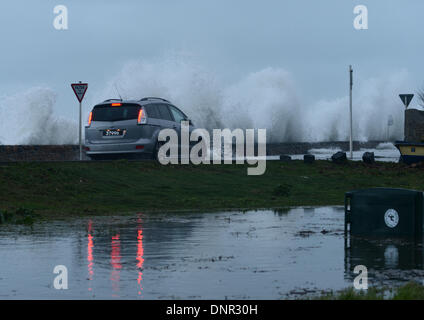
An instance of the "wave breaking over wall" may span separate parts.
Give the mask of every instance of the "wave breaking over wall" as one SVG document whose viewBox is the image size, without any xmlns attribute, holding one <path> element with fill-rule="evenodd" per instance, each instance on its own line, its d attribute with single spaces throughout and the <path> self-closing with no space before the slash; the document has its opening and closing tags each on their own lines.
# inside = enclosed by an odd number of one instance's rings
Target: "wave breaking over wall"
<svg viewBox="0 0 424 320">
<path fill-rule="evenodd" d="M 185 57 L 172 57 L 157 60 L 136 60 L 126 63 L 118 74 L 112 77 L 100 92 L 94 92 L 91 104 L 85 103 L 83 119 L 87 119 L 88 113 L 93 105 L 106 99 L 118 97 L 116 87 L 124 99 L 138 99 L 148 96 L 156 96 L 168 99 L 181 108 L 194 121 L 197 126 L 209 129 L 220 128 L 267 128 L 268 142 L 298 142 L 343 141 L 348 140 L 348 95 L 329 100 L 322 100 L 308 105 L 304 103 L 292 75 L 280 68 L 268 68 L 246 75 L 243 79 L 231 84 L 224 84 L 215 73 Z M 23 93 L 3 98 L 0 104 L 0 121 L 2 129 L 0 133 L 0 144 L 77 144 L 77 123 L 58 116 L 61 106 L 56 105 L 56 95 L 51 89 L 39 87 L 30 89 Z M 394 125 L 390 129 L 390 139 L 401 139 L 403 135 L 403 109 L 397 95 L 409 77 L 407 72 L 399 71 L 385 77 L 356 81 L 354 96 L 354 140 L 387 140 L 387 121 L 390 114 L 394 117 Z M 330 87 L 331 80 L 323 79 Z"/>
<path fill-rule="evenodd" d="M 56 94 L 48 88 L 36 87 L 28 90 L 22 93 L 3 98 L 0 103 L 0 125 L 2 129 L 0 132 L 0 144 L 7 145 L 24 145 L 73 144 L 77 143 L 77 123 L 55 115 L 54 110 L 56 99 Z"/>
<path fill-rule="evenodd" d="M 330 100 L 323 100 L 307 105 L 302 101 L 302 95 L 297 88 L 292 76 L 286 71 L 280 68 L 267 68 L 250 74 L 233 84 L 224 85 L 217 75 L 198 64 L 192 63 L 187 58 L 174 57 L 155 61 L 140 60 L 128 62 L 119 73 L 109 81 L 104 90 L 96 95 L 97 101 L 117 96 L 117 87 L 124 98 L 137 99 L 147 96 L 155 96 L 167 98 L 184 110 L 197 126 L 209 129 L 218 128 L 266 128 L 269 142 L 298 142 L 343 141 L 348 139 L 348 95 Z M 387 139 L 387 125 L 389 114 L 394 118 L 394 124 L 390 129 L 390 139 L 400 139 L 403 135 L 403 109 L 398 97 L 400 91 L 409 77 L 407 71 L 399 71 L 387 76 L 357 81 L 354 90 L 354 139 L 362 141 Z M 323 78 L 330 87 L 331 81 Z"/>
</svg>

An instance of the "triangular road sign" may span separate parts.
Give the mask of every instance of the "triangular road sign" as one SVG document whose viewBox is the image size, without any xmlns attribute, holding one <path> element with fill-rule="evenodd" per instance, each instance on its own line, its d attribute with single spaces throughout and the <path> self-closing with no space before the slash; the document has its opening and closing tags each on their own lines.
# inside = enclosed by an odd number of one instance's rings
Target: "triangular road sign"
<svg viewBox="0 0 424 320">
<path fill-rule="evenodd" d="M 86 83 L 73 83 L 75 84 L 71 84 L 71 86 L 79 102 L 82 102 L 83 99 L 87 90 L 88 84 Z"/>
<path fill-rule="evenodd" d="M 404 104 L 406 108 L 408 107 L 410 103 L 414 96 L 414 94 L 399 94 L 400 98 Z"/>
</svg>

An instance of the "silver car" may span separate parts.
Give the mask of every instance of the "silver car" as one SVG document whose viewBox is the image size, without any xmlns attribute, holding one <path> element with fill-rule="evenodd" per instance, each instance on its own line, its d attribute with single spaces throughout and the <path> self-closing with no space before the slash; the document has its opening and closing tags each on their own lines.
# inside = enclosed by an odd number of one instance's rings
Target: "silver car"
<svg viewBox="0 0 424 320">
<path fill-rule="evenodd" d="M 90 113 L 88 123 L 85 129 L 85 151 L 88 156 L 93 159 L 128 156 L 157 159 L 157 155 L 160 145 L 158 142 L 158 135 L 160 130 L 168 128 L 175 129 L 179 134 L 181 126 L 181 121 L 185 120 L 190 122 L 190 131 L 192 131 L 192 123 L 184 113 L 167 100 L 160 98 L 149 97 L 138 100 L 129 100 L 113 99 L 107 100 L 95 106 Z"/>
</svg>

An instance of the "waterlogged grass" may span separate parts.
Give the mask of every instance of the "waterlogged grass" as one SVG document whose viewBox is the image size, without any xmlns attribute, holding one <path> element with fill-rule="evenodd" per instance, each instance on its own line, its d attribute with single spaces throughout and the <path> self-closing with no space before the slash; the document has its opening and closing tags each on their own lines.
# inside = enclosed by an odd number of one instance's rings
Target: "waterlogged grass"
<svg viewBox="0 0 424 320">
<path fill-rule="evenodd" d="M 9 211 L 5 210 L 4 211 L 0 211 L 0 224 L 19 224 L 32 225 L 34 222 L 39 216 L 35 214 L 33 210 L 31 210 L 24 208 L 20 208 L 13 210 Z"/>
<path fill-rule="evenodd" d="M 318 299 L 327 300 L 424 300 L 424 286 L 416 282 L 411 282 L 397 288 L 392 289 L 382 288 L 379 289 L 375 288 L 370 288 L 367 290 L 356 290 L 352 288 L 346 289 L 336 293 L 329 293 L 322 296 Z"/>
<path fill-rule="evenodd" d="M 41 163 L 15 163 L 0 166 L 0 209 L 4 210 L 24 207 L 45 214 L 102 214 L 122 212 L 165 210 L 206 210 L 240 208 L 248 209 L 314 205 L 342 205 L 344 201 L 344 193 L 349 190 L 372 187 L 397 187 L 415 189 L 424 189 L 424 170 L 420 168 L 412 168 L 401 164 L 383 163 L 368 166 L 360 162 L 349 162 L 340 166 L 327 161 L 317 161 L 313 164 L 305 164 L 301 161 L 282 162 L 274 161 L 267 162 L 267 170 L 263 176 L 247 176 L 247 165 L 173 165 L 165 166 L 152 162 L 130 162 L 122 160 L 108 162 L 77 163 L 73 162 Z"/>
</svg>

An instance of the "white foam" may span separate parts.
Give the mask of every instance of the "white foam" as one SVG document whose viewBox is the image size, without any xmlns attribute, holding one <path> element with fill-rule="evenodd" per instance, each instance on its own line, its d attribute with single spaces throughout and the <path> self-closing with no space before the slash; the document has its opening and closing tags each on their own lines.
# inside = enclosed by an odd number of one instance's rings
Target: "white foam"
<svg viewBox="0 0 424 320">
<path fill-rule="evenodd" d="M 197 63 L 191 57 L 175 55 L 151 61 L 142 59 L 127 62 L 118 74 L 112 77 L 100 92 L 94 92 L 92 103 L 85 103 L 83 119 L 87 119 L 93 105 L 109 98 L 118 97 L 115 85 L 125 99 L 138 99 L 148 96 L 157 96 L 169 99 L 189 115 L 198 127 L 209 129 L 218 128 L 267 128 L 268 142 L 289 142 L 348 141 L 348 97 L 343 96 L 330 100 L 321 100 L 309 105 L 302 103 L 303 94 L 299 93 L 291 74 L 281 68 L 267 68 L 249 74 L 232 84 L 227 84 L 213 71 Z M 21 93 L 3 98 L 0 104 L 0 141 L 4 144 L 65 144 L 77 142 L 77 123 L 56 116 L 59 108 L 66 107 L 56 105 L 56 94 L 48 88 L 33 88 Z M 390 129 L 390 140 L 401 139 L 403 134 L 403 109 L 397 96 L 408 77 L 407 72 L 395 72 L 390 76 L 360 81 L 355 85 L 354 106 L 354 140 L 387 140 L 387 120 L 390 114 L 394 119 L 394 124 Z M 331 87 L 332 81 L 328 79 L 323 79 Z"/>
<path fill-rule="evenodd" d="M 124 66 L 121 72 L 111 79 L 103 91 L 97 94 L 95 102 L 117 96 L 115 83 L 124 97 L 138 99 L 147 96 L 159 96 L 169 99 L 184 110 L 195 122 L 197 126 L 209 129 L 226 127 L 231 128 L 265 128 L 268 132 L 268 142 L 291 142 L 348 141 L 348 96 L 343 96 L 330 100 L 321 100 L 309 105 L 304 105 L 292 76 L 282 68 L 267 68 L 247 75 L 234 83 L 225 85 L 217 74 L 183 56 L 173 56 L 153 61 L 147 60 L 131 61 Z M 387 140 L 387 122 L 390 114 L 394 117 L 394 125 L 390 127 L 390 140 L 401 138 L 403 133 L 403 110 L 397 94 L 404 85 L 408 76 L 408 72 L 400 71 L 386 76 L 358 81 L 355 87 L 354 102 L 354 139 L 362 141 L 375 140 Z M 331 81 L 323 78 L 330 86 Z"/>
<path fill-rule="evenodd" d="M 384 143 L 379 143 L 376 147 L 377 150 L 397 150 L 397 149 L 394 145 L 394 144 L 390 142 L 386 142 Z"/>
<path fill-rule="evenodd" d="M 23 144 L 72 144 L 76 143 L 77 129 L 76 123 L 59 117 L 54 114 L 54 107 L 56 99 L 56 94 L 48 88 L 36 87 L 28 90 L 22 93 L 3 98 L 0 103 L 0 125 L 2 129 L 0 132 L 0 141 L 4 144 L 12 145 Z"/>
<path fill-rule="evenodd" d="M 315 148 L 308 150 L 308 153 L 313 154 L 333 154 L 337 152 L 342 151 L 340 148 Z"/>
</svg>

